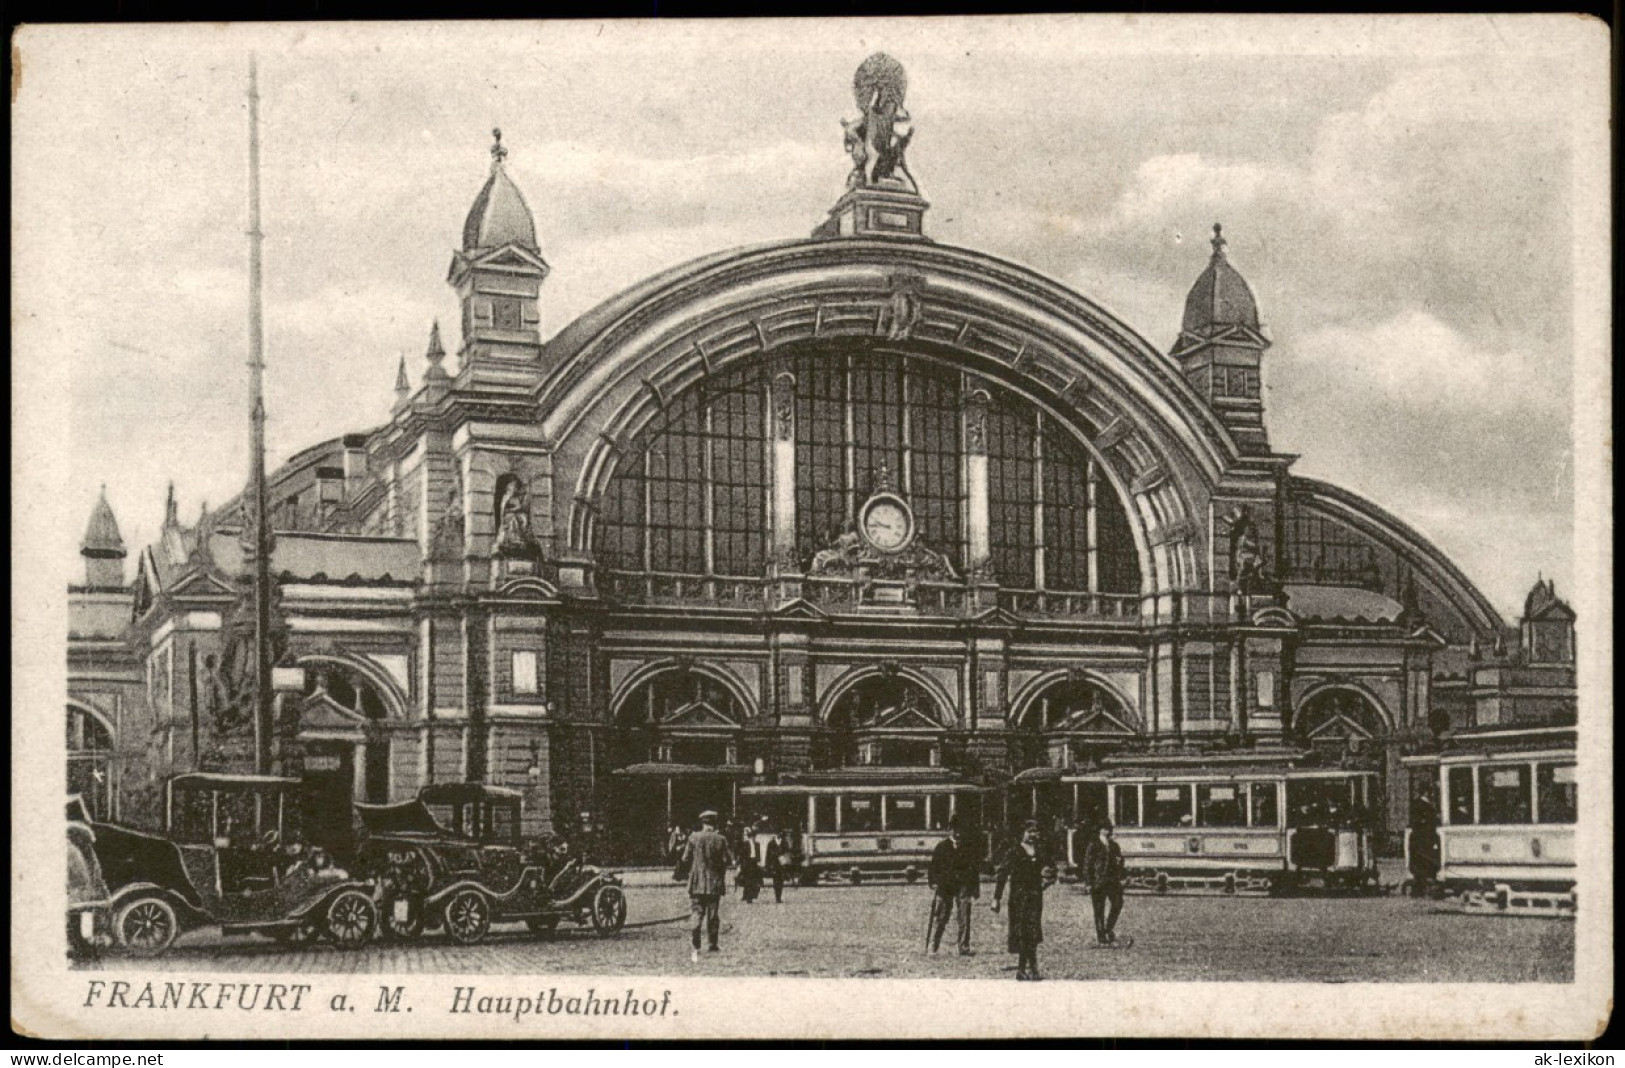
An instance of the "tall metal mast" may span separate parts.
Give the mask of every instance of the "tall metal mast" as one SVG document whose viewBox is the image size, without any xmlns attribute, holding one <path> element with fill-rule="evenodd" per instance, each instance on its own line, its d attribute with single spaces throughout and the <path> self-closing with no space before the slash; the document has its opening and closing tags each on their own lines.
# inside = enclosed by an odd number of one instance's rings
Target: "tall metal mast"
<svg viewBox="0 0 1625 1068">
<path fill-rule="evenodd" d="M 248 96 L 250 125 L 249 159 L 250 225 L 250 314 L 249 318 L 251 431 L 251 472 L 250 495 L 253 527 L 254 705 L 255 771 L 263 775 L 272 773 L 273 716 L 270 584 L 271 539 L 268 519 L 265 450 L 265 408 L 263 392 L 264 353 L 262 295 L 262 243 L 260 199 L 259 123 L 256 56 L 250 55 Z"/>
</svg>

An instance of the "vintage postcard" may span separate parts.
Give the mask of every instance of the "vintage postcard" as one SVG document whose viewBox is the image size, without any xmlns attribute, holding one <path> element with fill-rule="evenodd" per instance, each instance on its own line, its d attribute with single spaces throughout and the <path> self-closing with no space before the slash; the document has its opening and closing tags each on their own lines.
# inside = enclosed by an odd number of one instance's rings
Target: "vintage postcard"
<svg viewBox="0 0 1625 1068">
<path fill-rule="evenodd" d="M 1613 999 L 1608 29 L 1579 17 L 1391 18 L 1028 17 L 933 20 L 24 27 L 13 42 L 13 1027 L 50 1038 L 785 1038 L 1094 1036 L 1578 1040 L 1606 1027 Z"/>
</svg>

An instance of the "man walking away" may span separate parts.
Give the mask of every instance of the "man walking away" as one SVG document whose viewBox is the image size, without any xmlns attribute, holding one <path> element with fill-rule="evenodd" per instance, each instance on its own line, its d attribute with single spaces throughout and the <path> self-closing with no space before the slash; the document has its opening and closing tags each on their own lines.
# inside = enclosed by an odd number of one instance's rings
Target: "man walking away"
<svg viewBox="0 0 1625 1068">
<path fill-rule="evenodd" d="M 702 930 L 707 934 L 709 952 L 719 952 L 720 919 L 719 904 L 726 891 L 726 870 L 734 861 L 726 840 L 717 830 L 718 813 L 709 809 L 698 816 L 702 827 L 689 838 L 684 848 L 683 860 L 689 871 L 688 888 L 691 901 L 692 937 L 691 961 L 698 962 Z"/>
<path fill-rule="evenodd" d="M 1009 886 L 1008 951 L 1018 955 L 1017 980 L 1038 981 L 1037 948 L 1042 939 L 1042 917 L 1043 891 L 1055 882 L 1056 874 L 1040 842 L 1038 823 L 1030 820 L 1025 824 L 1020 841 L 1007 850 L 997 872 L 992 910 L 998 913 L 1005 888 Z"/>
<path fill-rule="evenodd" d="M 772 830 L 769 822 L 765 817 L 761 825 L 769 834 L 764 850 L 764 865 L 767 873 L 772 882 L 775 903 L 782 903 L 782 898 L 785 879 L 786 857 L 785 835 Z"/>
<path fill-rule="evenodd" d="M 1116 941 L 1115 926 L 1123 904 L 1123 884 L 1125 865 L 1120 846 L 1113 840 L 1113 827 L 1108 821 L 1099 827 L 1095 841 L 1091 842 L 1085 856 L 1084 877 L 1089 886 L 1093 907 L 1098 943 L 1102 945 L 1110 944 Z"/>
<path fill-rule="evenodd" d="M 971 901 L 979 897 L 980 874 L 977 854 L 974 848 L 965 842 L 960 820 L 956 816 L 950 824 L 949 836 L 934 849 L 928 871 L 928 881 L 934 891 L 928 927 L 927 943 L 930 952 L 937 953 L 951 911 L 957 920 L 957 943 L 960 956 L 971 956 Z"/>
</svg>

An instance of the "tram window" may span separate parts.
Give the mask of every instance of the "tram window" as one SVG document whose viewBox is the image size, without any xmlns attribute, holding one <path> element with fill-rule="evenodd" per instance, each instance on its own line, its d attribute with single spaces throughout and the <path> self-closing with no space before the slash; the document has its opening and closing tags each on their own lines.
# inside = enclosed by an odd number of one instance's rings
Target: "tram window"
<svg viewBox="0 0 1625 1068">
<path fill-rule="evenodd" d="M 1540 821 L 1546 824 L 1573 824 L 1577 818 L 1577 792 L 1576 769 L 1574 765 L 1559 765 L 1543 764 L 1537 766 L 1536 775 L 1538 806 Z"/>
<path fill-rule="evenodd" d="M 1509 766 L 1484 766 L 1479 768 L 1480 822 L 1486 824 L 1524 824 L 1532 821 L 1530 778 L 1530 766 L 1521 764 Z"/>
<path fill-rule="evenodd" d="M 943 830 L 948 827 L 950 819 L 950 797 L 946 795 L 939 795 L 925 798 L 926 812 L 927 816 L 926 825 L 929 830 Z"/>
<path fill-rule="evenodd" d="M 1249 793 L 1251 812 L 1251 827 L 1277 827 L 1279 823 L 1277 785 L 1273 782 L 1259 782 L 1250 784 Z"/>
<path fill-rule="evenodd" d="M 1197 822 L 1199 826 L 1214 827 L 1240 827 L 1246 825 L 1246 814 L 1240 794 L 1242 790 L 1237 784 L 1198 784 L 1197 789 Z"/>
<path fill-rule="evenodd" d="M 830 795 L 821 795 L 814 798 L 814 825 L 811 831 L 818 833 L 834 833 L 837 829 L 837 808 L 838 798 Z"/>
<path fill-rule="evenodd" d="M 880 829 L 879 798 L 872 796 L 841 796 L 841 816 L 843 833 L 874 831 Z"/>
<path fill-rule="evenodd" d="M 1454 825 L 1469 825 L 1477 822 L 1474 809 L 1473 770 L 1468 767 L 1454 767 L 1449 770 L 1448 782 L 1449 792 L 1449 822 Z"/>
<path fill-rule="evenodd" d="M 889 831 L 913 831 L 924 830 L 926 826 L 926 799 L 921 796 L 886 796 L 886 826 Z"/>
<path fill-rule="evenodd" d="M 1116 820 L 1119 826 L 1140 826 L 1139 787 L 1132 785 L 1119 785 L 1114 787 Z"/>
<path fill-rule="evenodd" d="M 1309 779 L 1287 782 L 1288 825 L 1296 827 L 1311 826 L 1346 826 L 1353 814 L 1350 802 L 1351 787 L 1347 780 L 1333 779 Z"/>
<path fill-rule="evenodd" d="M 1191 789 L 1190 785 L 1166 786 L 1153 784 L 1146 787 L 1144 822 L 1146 826 L 1174 826 L 1189 825 L 1191 821 Z"/>
</svg>

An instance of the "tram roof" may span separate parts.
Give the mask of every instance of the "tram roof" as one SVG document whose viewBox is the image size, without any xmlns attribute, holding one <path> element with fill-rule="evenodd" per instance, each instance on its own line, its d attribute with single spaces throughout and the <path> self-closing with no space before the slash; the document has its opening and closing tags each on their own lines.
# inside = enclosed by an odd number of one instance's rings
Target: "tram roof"
<svg viewBox="0 0 1625 1068">
<path fill-rule="evenodd" d="M 1123 767 L 1102 769 L 1097 771 L 1063 774 L 1058 781 L 1065 783 L 1092 782 L 1166 782 L 1170 783 L 1227 782 L 1274 780 L 1288 781 L 1363 778 L 1376 777 L 1374 770 L 1317 767 L 1307 768 L 1286 767 L 1275 765 L 1236 765 L 1214 768 L 1168 767 Z"/>
</svg>

